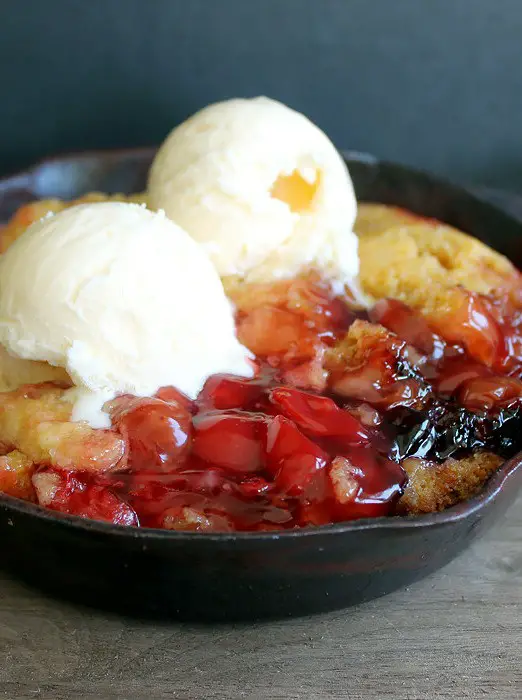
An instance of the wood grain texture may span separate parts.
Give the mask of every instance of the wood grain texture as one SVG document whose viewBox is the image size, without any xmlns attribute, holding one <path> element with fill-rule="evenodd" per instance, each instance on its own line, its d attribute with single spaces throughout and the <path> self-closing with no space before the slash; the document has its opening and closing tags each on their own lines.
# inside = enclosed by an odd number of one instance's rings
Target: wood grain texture
<svg viewBox="0 0 522 700">
<path fill-rule="evenodd" d="M 0 696 L 12 700 L 39 699 L 60 700 L 127 700 L 175 698 L 212 700 L 234 698 L 283 700 L 317 698 L 436 700 L 485 697 L 501 700 L 522 699 L 522 544 L 522 496 L 501 521 L 466 553 L 442 571 L 408 589 L 353 609 L 311 618 L 250 625 L 199 627 L 183 624 L 138 622 L 71 606 L 49 599 L 0 573 Z"/>
</svg>

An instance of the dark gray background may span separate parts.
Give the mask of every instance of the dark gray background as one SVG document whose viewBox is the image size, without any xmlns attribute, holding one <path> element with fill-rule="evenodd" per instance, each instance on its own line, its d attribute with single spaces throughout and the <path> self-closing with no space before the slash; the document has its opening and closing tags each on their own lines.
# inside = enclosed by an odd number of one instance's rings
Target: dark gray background
<svg viewBox="0 0 522 700">
<path fill-rule="evenodd" d="M 339 147 L 358 149 L 446 174 L 454 179 L 522 190 L 522 0 L 0 0 L 1 131 L 0 172 L 5 173 L 51 153 L 71 149 L 149 144 L 159 142 L 172 126 L 206 103 L 228 97 L 268 94 L 305 112 L 329 133 Z"/>
</svg>

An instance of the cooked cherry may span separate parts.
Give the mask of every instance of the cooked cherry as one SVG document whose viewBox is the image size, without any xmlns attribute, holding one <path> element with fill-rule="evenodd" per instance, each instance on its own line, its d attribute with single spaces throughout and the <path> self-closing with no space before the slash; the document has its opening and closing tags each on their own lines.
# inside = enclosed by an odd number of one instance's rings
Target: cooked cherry
<svg viewBox="0 0 522 700">
<path fill-rule="evenodd" d="M 451 317 L 440 321 L 440 331 L 447 341 L 463 345 L 471 357 L 490 367 L 503 358 L 504 354 L 504 345 L 502 335 L 499 326 L 484 300 L 480 295 L 460 289 L 462 299 L 460 307 Z"/>
<path fill-rule="evenodd" d="M 490 369 L 484 365 L 472 360 L 464 354 L 444 361 L 439 369 L 438 373 L 433 378 L 435 387 L 440 395 L 449 396 L 453 395 L 458 388 L 467 381 L 480 377 L 492 376 Z"/>
<path fill-rule="evenodd" d="M 297 314 L 284 309 L 264 307 L 252 311 L 245 318 L 238 320 L 238 337 L 242 343 L 258 356 L 264 357 L 279 356 L 289 356 L 293 358 L 304 358 L 313 357 L 315 353 L 315 348 L 318 344 L 316 334 L 313 330 L 306 327 L 304 318 Z"/>
<path fill-rule="evenodd" d="M 316 437 L 335 437 L 341 442 L 348 445 L 359 445 L 369 442 L 369 434 L 359 421 L 347 411 L 338 407 L 333 400 L 326 397 L 306 393 L 295 389 L 283 388 L 277 388 L 270 391 L 270 399 L 286 417 L 292 420 L 306 433 Z"/>
<path fill-rule="evenodd" d="M 277 416 L 269 423 L 266 441 L 267 469 L 273 476 L 279 489 L 285 494 L 292 496 L 299 496 L 306 492 L 317 473 L 324 468 L 329 460 L 328 454 L 312 441 L 300 432 L 293 422 L 282 416 Z"/>
<path fill-rule="evenodd" d="M 423 404 L 430 391 L 430 387 L 420 379 L 412 377 L 408 378 L 400 376 L 403 372 L 407 374 L 408 370 L 405 364 L 392 363 L 396 366 L 393 371 L 386 361 L 382 359 L 377 361 L 375 365 L 371 364 L 366 365 L 356 370 L 348 372 L 332 383 L 332 391 L 341 397 L 358 400 L 371 405 L 380 410 L 390 410 L 398 406 L 417 406 Z"/>
<path fill-rule="evenodd" d="M 263 467 L 262 445 L 264 441 L 266 432 L 266 417 L 259 415 L 238 412 L 231 413 L 208 413 L 196 418 L 194 428 L 194 438 L 192 454 L 205 462 L 237 472 L 254 472 L 259 470 Z"/>
<path fill-rule="evenodd" d="M 264 478 L 259 476 L 252 476 L 252 477 L 243 479 L 240 484 L 241 493 L 248 499 L 252 499 L 264 496 L 270 493 L 273 489 L 272 484 Z"/>
<path fill-rule="evenodd" d="M 265 372 L 256 379 L 250 380 L 231 375 L 213 375 L 206 382 L 198 398 L 197 403 L 201 410 L 223 410 L 239 408 L 246 410 L 254 405 L 261 396 L 271 381 L 273 373 Z"/>
<path fill-rule="evenodd" d="M 188 413 L 192 414 L 195 410 L 195 406 L 194 402 L 181 392 L 171 386 L 165 386 L 167 387 L 160 388 L 156 394 L 156 398 L 157 398 L 167 403 L 171 403 L 176 406 L 182 406 Z"/>
<path fill-rule="evenodd" d="M 379 455 L 374 450 L 363 448 L 352 448 L 343 456 L 333 461 L 330 467 L 330 478 L 332 482 L 338 516 L 344 519 L 367 517 L 376 517 L 388 514 L 401 493 L 406 480 L 406 474 L 399 465 Z"/>
<path fill-rule="evenodd" d="M 518 379 L 507 377 L 486 376 L 480 377 L 470 378 L 461 385 L 458 392 L 458 402 L 469 409 L 476 411 L 488 411 L 495 407 L 506 407 L 522 399 L 522 382 Z"/>
<path fill-rule="evenodd" d="M 381 324 L 393 332 L 400 338 L 434 360 L 441 358 L 445 348 L 445 341 L 432 330 L 424 319 L 405 304 L 397 300 L 386 299 L 378 302 L 370 311 L 370 318 L 373 322 Z"/>
<path fill-rule="evenodd" d="M 113 415 L 113 422 L 129 443 L 129 468 L 134 471 L 168 471 L 178 468 L 183 461 L 190 444 L 191 426 L 191 417 L 186 407 L 174 399 L 167 402 L 157 399 L 136 399 L 124 404 L 121 400 Z"/>
</svg>

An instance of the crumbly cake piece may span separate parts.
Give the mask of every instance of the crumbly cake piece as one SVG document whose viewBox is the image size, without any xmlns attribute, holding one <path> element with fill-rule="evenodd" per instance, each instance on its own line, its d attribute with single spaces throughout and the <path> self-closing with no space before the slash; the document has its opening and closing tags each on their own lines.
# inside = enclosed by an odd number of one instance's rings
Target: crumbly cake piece
<svg viewBox="0 0 522 700">
<path fill-rule="evenodd" d="M 386 297 L 398 299 L 413 307 L 432 314 L 446 294 L 450 295 L 454 287 L 461 286 L 473 292 L 485 294 L 519 280 L 519 275 L 510 261 L 478 240 L 451 227 L 436 222 L 426 221 L 396 222 L 392 216 L 392 226 L 388 225 L 385 217 L 377 209 L 373 228 L 367 226 L 361 230 L 359 244 L 361 264 L 361 283 L 365 292 L 377 300 Z M 366 220 L 370 220 L 370 212 L 366 211 Z"/>
<path fill-rule="evenodd" d="M 72 405 L 65 395 L 66 389 L 52 383 L 44 383 L 32 385 L 26 385 L 14 391 L 0 393 L 0 439 L 4 454 L 16 449 L 32 462 L 64 469 L 75 469 L 100 472 L 109 470 L 121 465 L 125 457 L 125 442 L 115 431 L 94 429 L 85 423 L 71 422 Z"/>
<path fill-rule="evenodd" d="M 397 513 L 411 515 L 427 513 L 443 510 L 475 495 L 481 490 L 487 480 L 498 468 L 504 460 L 493 453 L 481 451 L 458 459 L 450 458 L 441 463 L 437 463 L 418 458 L 409 458 L 403 461 L 402 466 L 408 475 L 408 482 L 403 495 L 397 504 Z"/>
</svg>

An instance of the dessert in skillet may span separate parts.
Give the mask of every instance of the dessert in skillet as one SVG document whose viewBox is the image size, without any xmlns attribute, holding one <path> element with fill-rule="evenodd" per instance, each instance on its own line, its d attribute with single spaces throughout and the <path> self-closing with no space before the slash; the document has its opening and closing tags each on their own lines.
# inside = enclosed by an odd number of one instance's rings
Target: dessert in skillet
<svg viewBox="0 0 522 700">
<path fill-rule="evenodd" d="M 3 232 L 0 262 L 0 491 L 61 512 L 127 525 L 198 531 L 267 531 L 326 524 L 364 517 L 426 513 L 446 508 L 476 493 L 505 458 L 519 450 L 522 350 L 521 277 L 509 261 L 473 238 L 440 223 L 376 203 L 356 205 L 351 179 L 341 158 L 325 135 L 302 115 L 264 97 L 253 100 L 233 100 L 204 109 L 172 132 L 153 161 L 147 195 L 111 198 L 91 194 L 80 203 L 38 202 L 20 209 Z"/>
</svg>

